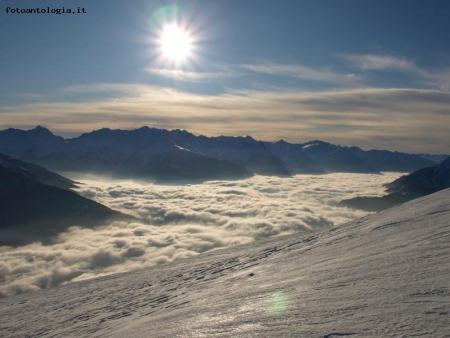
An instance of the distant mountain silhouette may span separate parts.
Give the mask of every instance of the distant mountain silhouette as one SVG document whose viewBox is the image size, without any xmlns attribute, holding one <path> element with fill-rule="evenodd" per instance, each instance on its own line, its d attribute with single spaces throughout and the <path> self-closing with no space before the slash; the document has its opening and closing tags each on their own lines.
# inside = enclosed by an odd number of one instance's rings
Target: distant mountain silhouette
<svg viewBox="0 0 450 338">
<path fill-rule="evenodd" d="M 322 168 L 325 172 L 340 172 L 363 173 L 380 173 L 377 167 L 368 163 L 357 156 L 355 149 L 357 149 L 364 153 L 360 148 L 352 148 L 337 146 L 323 141 L 315 140 L 302 145 L 302 149 L 305 154 Z"/>
<path fill-rule="evenodd" d="M 26 131 L 15 129 L 0 130 L 0 151 L 12 157 L 44 166 L 52 170 L 61 171 L 89 172 L 109 175 L 115 177 L 148 179 L 160 182 L 188 182 L 215 179 L 236 179 L 248 177 L 254 174 L 267 175 L 274 175 L 282 177 L 298 174 L 320 174 L 334 172 L 365 173 L 377 173 L 384 171 L 412 172 L 418 169 L 432 166 L 437 163 L 423 156 L 382 150 L 365 151 L 357 147 L 343 147 L 318 140 L 300 144 L 294 144 L 283 141 L 273 142 L 262 142 L 249 137 L 214 137 L 196 136 L 184 130 L 169 130 L 144 127 L 133 130 L 113 130 L 105 128 L 84 134 L 76 138 L 68 139 L 53 135 L 48 129 L 39 126 L 34 129 Z"/>
<path fill-rule="evenodd" d="M 437 163 L 438 164 L 442 162 L 449 157 L 449 155 L 439 154 L 429 154 L 419 153 L 421 154 L 416 154 L 426 159 L 428 159 L 432 161 Z"/>
<path fill-rule="evenodd" d="M 19 245 L 37 241 L 47 242 L 54 240 L 58 234 L 73 225 L 88 227 L 94 226 L 110 218 L 124 216 L 118 212 L 112 210 L 100 204 L 85 198 L 67 189 L 75 185 L 72 181 L 36 165 L 12 159 L 0 153 L 0 213 L 1 217 L 0 228 L 0 245 Z"/>
<path fill-rule="evenodd" d="M 386 185 L 389 192 L 395 192 L 405 194 L 409 194 L 411 193 L 421 195 L 421 196 L 433 193 L 450 187 L 450 157 L 439 164 L 433 167 L 418 170 L 408 175 L 400 177 L 400 178 Z"/>
<path fill-rule="evenodd" d="M 30 163 L 14 159 L 0 153 L 0 161 L 3 161 L 4 165 L 9 162 L 9 168 L 11 169 L 15 167 L 25 175 L 30 178 L 44 184 L 50 185 L 64 189 L 70 189 L 76 187 L 75 182 L 60 175 L 50 171 L 40 166 Z"/>
<path fill-rule="evenodd" d="M 445 189 L 450 188 L 450 157 L 439 164 L 432 167 L 420 169 L 408 175 L 403 176 L 392 182 L 385 185 L 389 194 L 381 197 L 358 197 L 341 201 L 340 204 L 344 206 L 370 211 L 380 211 L 401 203 L 420 197 Z"/>
</svg>

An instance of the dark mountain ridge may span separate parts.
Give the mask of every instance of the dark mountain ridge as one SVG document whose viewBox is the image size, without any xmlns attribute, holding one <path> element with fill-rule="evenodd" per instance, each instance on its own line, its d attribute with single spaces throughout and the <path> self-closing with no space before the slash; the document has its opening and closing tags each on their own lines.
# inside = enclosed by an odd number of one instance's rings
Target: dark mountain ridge
<svg viewBox="0 0 450 338">
<path fill-rule="evenodd" d="M 69 179 L 60 175 L 50 171 L 40 166 L 30 163 L 14 159 L 0 153 L 0 159 L 5 167 L 9 167 L 10 169 L 20 173 L 21 171 L 24 176 L 37 181 L 44 184 L 50 185 L 64 189 L 70 189 L 76 187 L 76 182 Z"/>
<path fill-rule="evenodd" d="M 383 150 L 373 150 L 365 151 L 357 147 L 344 147 L 317 140 L 301 144 L 295 144 L 284 141 L 266 142 L 256 140 L 251 137 L 232 137 L 224 136 L 214 137 L 196 136 L 184 130 L 169 130 L 144 127 L 133 130 L 113 130 L 104 128 L 70 139 L 64 139 L 51 133 L 48 129 L 39 126 L 34 129 L 26 131 L 11 129 L 0 131 L 0 151 L 12 157 L 47 167 L 52 170 L 61 171 L 90 172 L 118 177 L 150 179 L 159 182 L 188 182 L 215 179 L 236 179 L 248 177 L 254 174 L 279 176 L 283 177 L 298 174 L 317 174 L 335 172 L 364 173 L 378 173 L 382 171 L 394 171 L 409 172 L 435 165 L 433 161 L 422 156 Z"/>
<path fill-rule="evenodd" d="M 341 201 L 341 205 L 368 211 L 378 211 L 386 209 L 395 205 L 409 201 L 413 199 L 437 192 L 445 189 L 450 188 L 450 158 L 432 167 L 420 169 L 408 175 L 403 176 L 390 183 L 386 184 L 388 194 L 381 197 L 358 197 Z"/>
<path fill-rule="evenodd" d="M 420 169 L 408 175 L 403 176 L 392 182 L 386 185 L 388 192 L 395 193 L 409 194 L 412 193 L 417 194 L 422 196 L 430 194 L 450 187 L 450 158 L 448 158 L 436 166 Z"/>
<path fill-rule="evenodd" d="M 7 156 L 0 154 L 0 213 L 1 217 L 0 230 L 0 245 L 22 245 L 36 241 L 49 242 L 53 241 L 59 233 L 74 225 L 86 227 L 92 227 L 114 217 L 123 218 L 128 217 L 96 202 L 85 198 L 68 189 L 74 186 L 74 182 L 38 166 L 20 161 L 11 159 Z"/>
</svg>

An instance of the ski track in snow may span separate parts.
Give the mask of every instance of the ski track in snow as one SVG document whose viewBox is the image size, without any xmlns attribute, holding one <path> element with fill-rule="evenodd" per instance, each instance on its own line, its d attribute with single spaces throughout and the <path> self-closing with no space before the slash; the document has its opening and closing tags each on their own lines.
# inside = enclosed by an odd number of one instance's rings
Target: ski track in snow
<svg viewBox="0 0 450 338">
<path fill-rule="evenodd" d="M 277 337 L 409 337 L 413 336 L 434 337 L 449 337 L 450 319 L 450 246 L 450 189 L 351 222 L 341 226 L 311 234 L 297 234 L 266 239 L 262 241 L 204 254 L 160 266 L 73 283 L 37 292 L 0 299 L 0 335 L 4 337 Z"/>
</svg>

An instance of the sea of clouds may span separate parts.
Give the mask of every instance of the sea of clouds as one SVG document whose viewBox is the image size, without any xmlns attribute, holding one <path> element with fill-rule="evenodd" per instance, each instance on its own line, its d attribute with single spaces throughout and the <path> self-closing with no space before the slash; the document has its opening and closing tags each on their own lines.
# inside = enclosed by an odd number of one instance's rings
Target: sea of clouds
<svg viewBox="0 0 450 338">
<path fill-rule="evenodd" d="M 17 248 L 0 247 L 0 297 L 42 289 L 68 282 L 160 264 L 195 255 L 211 250 L 247 243 L 272 236 L 302 232 L 307 232 L 326 227 L 337 226 L 351 220 L 364 216 L 367 212 L 337 206 L 336 203 L 343 199 L 359 196 L 380 196 L 384 194 L 383 184 L 390 182 L 399 177 L 400 173 L 386 173 L 382 175 L 337 173 L 324 175 L 299 175 L 289 178 L 259 176 L 237 181 L 214 181 L 191 185 L 158 185 L 141 182 L 83 178 L 76 192 L 112 208 L 136 217 L 136 221 L 117 221 L 92 229 L 74 226 L 60 235 L 56 244 L 46 245 L 35 243 Z"/>
</svg>

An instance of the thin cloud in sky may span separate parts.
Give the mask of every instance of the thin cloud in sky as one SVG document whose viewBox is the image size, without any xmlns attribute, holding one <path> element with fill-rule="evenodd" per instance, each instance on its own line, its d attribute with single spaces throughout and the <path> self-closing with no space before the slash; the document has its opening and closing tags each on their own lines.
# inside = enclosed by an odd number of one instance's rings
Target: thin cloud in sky
<svg viewBox="0 0 450 338">
<path fill-rule="evenodd" d="M 356 85 L 361 79 L 361 77 L 353 73 L 349 74 L 341 73 L 325 68 L 313 68 L 300 65 L 292 65 L 267 62 L 268 63 L 256 64 L 248 64 L 242 65 L 242 68 L 253 72 L 267 74 L 277 76 L 284 76 L 306 80 L 345 85 Z"/>
<path fill-rule="evenodd" d="M 303 142 L 313 139 L 321 138 L 330 142 L 346 145 L 358 145 L 362 147 L 419 152 L 449 152 L 450 136 L 448 129 L 450 122 L 448 107 L 450 103 L 450 93 L 442 90 L 362 88 L 316 92 L 285 91 L 231 91 L 218 95 L 201 95 L 168 88 L 138 84 L 97 84 L 90 86 L 72 86 L 68 90 L 82 92 L 111 92 L 112 97 L 83 102 L 41 102 L 1 107 L 2 126 L 33 127 L 30 123 L 39 117 L 39 123 L 45 125 L 58 134 L 62 131 L 73 135 L 104 127 L 126 129 L 131 129 L 147 125 L 159 128 L 180 128 L 208 136 L 223 135 L 251 135 L 257 139 L 268 140 L 284 139 L 291 142 Z"/>
<path fill-rule="evenodd" d="M 161 88 L 161 92 L 164 89 L 160 87 L 154 87 L 149 85 L 134 83 L 94 83 L 96 84 L 78 85 L 73 85 L 62 88 L 62 91 L 72 93 L 96 93 L 94 92 L 103 93 L 108 93 L 112 96 L 118 94 L 116 93 L 123 94 L 134 95 L 151 92 L 153 88 Z"/>
<path fill-rule="evenodd" d="M 206 72 L 202 72 L 190 71 L 179 69 L 167 69 L 151 68 L 147 68 L 146 71 L 150 74 L 163 77 L 170 78 L 181 81 L 200 82 L 207 82 L 208 80 L 221 78 L 232 77 L 236 77 L 242 75 L 237 72 L 233 71 L 226 71 Z"/>
<path fill-rule="evenodd" d="M 419 74 L 420 73 L 423 77 L 425 83 L 430 86 L 433 86 L 445 91 L 450 91 L 450 69 L 444 69 L 446 70 L 436 71 L 428 71 L 420 70 Z"/>
<path fill-rule="evenodd" d="M 354 66 L 366 70 L 377 70 L 394 69 L 410 71 L 416 71 L 417 67 L 413 61 L 388 55 L 376 55 L 366 54 L 362 55 L 352 54 L 343 54 L 339 56 L 345 60 L 349 62 Z"/>
<path fill-rule="evenodd" d="M 197 82 L 215 79 L 248 75 L 253 73 L 257 73 L 308 80 L 319 82 L 353 86 L 360 82 L 362 78 L 354 73 L 347 74 L 336 72 L 330 69 L 324 68 L 312 68 L 297 64 L 288 65 L 269 62 L 258 64 L 249 64 L 230 66 L 221 65 L 219 70 L 210 72 L 201 72 L 178 69 L 170 69 L 149 67 L 145 70 L 151 74 L 164 77 L 171 78 L 182 81 L 188 81 Z"/>
<path fill-rule="evenodd" d="M 439 88 L 442 90 L 446 91 L 450 90 L 450 68 L 440 69 L 428 70 L 418 66 L 415 61 L 404 58 L 388 55 L 364 54 L 341 54 L 339 57 L 349 62 L 353 66 L 363 70 L 395 70 L 407 72 L 418 76 L 423 79 L 417 83 L 430 87 Z"/>
<path fill-rule="evenodd" d="M 45 99 L 45 96 L 41 94 L 33 93 L 17 93 L 13 95 L 13 97 L 22 99 L 36 101 L 40 101 Z"/>
</svg>

